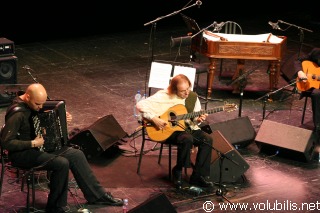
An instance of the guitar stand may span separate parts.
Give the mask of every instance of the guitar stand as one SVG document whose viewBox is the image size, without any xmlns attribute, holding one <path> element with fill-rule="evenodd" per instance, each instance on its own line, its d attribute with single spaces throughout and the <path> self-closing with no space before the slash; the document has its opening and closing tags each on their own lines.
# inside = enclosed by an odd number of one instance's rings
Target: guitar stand
<svg viewBox="0 0 320 213">
<path fill-rule="evenodd" d="M 269 92 L 264 95 L 261 97 L 255 100 L 256 101 L 264 99 L 263 100 L 263 113 L 262 120 L 266 119 L 265 118 L 266 107 L 266 103 L 270 96 L 271 95 L 283 90 L 286 88 L 295 84 L 299 81 L 302 81 L 303 79 L 301 80 L 297 80 L 293 82 L 278 89 L 274 91 Z"/>
</svg>

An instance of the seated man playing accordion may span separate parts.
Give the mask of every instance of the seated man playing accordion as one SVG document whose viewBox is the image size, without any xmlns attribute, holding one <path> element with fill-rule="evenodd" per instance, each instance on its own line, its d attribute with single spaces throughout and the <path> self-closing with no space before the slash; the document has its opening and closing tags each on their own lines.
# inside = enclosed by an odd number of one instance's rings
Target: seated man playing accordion
<svg viewBox="0 0 320 213">
<path fill-rule="evenodd" d="M 81 150 L 70 147 L 66 145 L 55 151 L 49 153 L 39 150 L 45 144 L 45 139 L 36 130 L 37 115 L 47 100 L 47 93 L 45 88 L 39 83 L 35 83 L 28 86 L 25 93 L 14 98 L 11 105 L 8 107 L 5 118 L 5 124 L 1 132 L 1 144 L 8 152 L 9 159 L 13 165 L 27 169 L 34 167 L 40 167 L 46 170 L 50 171 L 50 191 L 48 197 L 46 208 L 46 212 L 58 213 L 59 212 L 64 212 L 67 205 L 67 199 L 69 176 L 69 168 L 74 177 L 86 200 L 91 204 L 122 206 L 123 202 L 122 199 L 115 198 L 103 188 L 93 173 L 87 160 L 84 154 Z M 71 114 L 67 113 L 66 118 L 70 122 L 72 118 Z"/>
</svg>

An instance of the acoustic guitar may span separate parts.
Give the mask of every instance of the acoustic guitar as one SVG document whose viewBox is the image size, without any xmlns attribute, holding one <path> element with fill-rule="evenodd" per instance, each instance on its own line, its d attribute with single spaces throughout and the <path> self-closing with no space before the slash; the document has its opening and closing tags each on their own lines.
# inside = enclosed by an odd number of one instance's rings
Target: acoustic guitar
<svg viewBox="0 0 320 213">
<path fill-rule="evenodd" d="M 162 142 L 169 138 L 174 132 L 179 131 L 185 131 L 186 127 L 185 122 L 186 119 L 191 119 L 199 116 L 203 114 L 210 114 L 225 111 L 229 112 L 238 109 L 237 105 L 225 103 L 224 106 L 215 107 L 215 108 L 207 110 L 203 110 L 196 112 L 187 113 L 187 110 L 185 106 L 181 104 L 179 104 L 169 108 L 167 111 L 160 116 L 158 117 L 168 122 L 164 129 L 158 129 L 158 128 L 154 126 L 152 122 L 145 121 L 146 127 L 146 131 L 150 139 L 158 142 Z"/>
<path fill-rule="evenodd" d="M 305 82 L 301 81 L 298 77 L 296 85 L 298 90 L 301 91 L 306 91 L 310 89 L 310 88 L 314 88 L 319 89 L 320 87 L 320 68 L 316 63 L 309 61 L 303 61 L 302 64 L 303 71 L 305 72 L 307 77 L 307 81 Z"/>
</svg>

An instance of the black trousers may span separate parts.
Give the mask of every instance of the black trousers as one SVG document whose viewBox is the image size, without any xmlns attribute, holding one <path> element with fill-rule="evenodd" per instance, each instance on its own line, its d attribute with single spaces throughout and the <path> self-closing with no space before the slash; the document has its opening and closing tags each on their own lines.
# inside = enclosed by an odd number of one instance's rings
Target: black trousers
<svg viewBox="0 0 320 213">
<path fill-rule="evenodd" d="M 320 89 L 314 89 L 311 94 L 312 106 L 313 115 L 313 119 L 315 131 L 319 134 L 320 134 Z"/>
<path fill-rule="evenodd" d="M 35 166 L 44 165 L 42 169 L 50 171 L 50 190 L 47 203 L 47 208 L 62 207 L 67 206 L 67 198 L 69 178 L 69 171 L 70 169 L 78 185 L 87 201 L 93 202 L 103 196 L 106 192 L 94 175 L 84 154 L 81 150 L 68 147 L 64 147 L 60 150 L 52 153 L 41 152 L 36 149 L 31 149 L 11 154 L 10 158 L 14 166 L 18 166 L 26 168 L 29 166 Z"/>
<path fill-rule="evenodd" d="M 191 168 L 191 150 L 193 146 L 198 147 L 198 150 L 194 166 L 193 175 L 206 176 L 210 176 L 210 171 L 211 157 L 213 140 L 210 135 L 205 132 L 201 130 L 195 130 L 191 131 L 177 131 L 172 134 L 167 140 L 167 142 L 173 144 L 177 145 L 177 161 L 176 166 L 179 168 L 185 167 L 186 168 Z"/>
</svg>

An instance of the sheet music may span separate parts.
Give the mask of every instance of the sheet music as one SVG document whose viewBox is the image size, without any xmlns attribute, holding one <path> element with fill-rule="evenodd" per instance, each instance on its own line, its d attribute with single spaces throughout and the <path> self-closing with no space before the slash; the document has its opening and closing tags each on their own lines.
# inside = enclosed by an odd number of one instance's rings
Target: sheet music
<svg viewBox="0 0 320 213">
<path fill-rule="evenodd" d="M 173 65 L 171 64 L 162 63 L 156 62 L 152 62 L 149 80 L 148 87 L 163 89 L 168 87 L 171 78 L 171 74 Z"/>
</svg>

